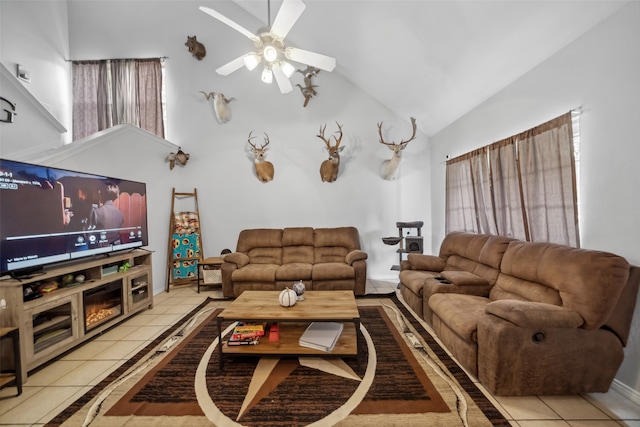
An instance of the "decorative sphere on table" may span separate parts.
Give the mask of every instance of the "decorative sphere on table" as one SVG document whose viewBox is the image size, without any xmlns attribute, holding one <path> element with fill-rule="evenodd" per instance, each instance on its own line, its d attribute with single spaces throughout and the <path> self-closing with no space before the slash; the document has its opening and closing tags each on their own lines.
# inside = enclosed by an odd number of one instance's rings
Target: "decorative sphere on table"
<svg viewBox="0 0 640 427">
<path fill-rule="evenodd" d="M 286 288 L 280 292 L 279 297 L 279 302 L 281 306 L 285 307 L 289 307 L 295 305 L 297 301 L 297 295 L 295 291 L 292 289 Z"/>
<path fill-rule="evenodd" d="M 306 289 L 306 285 L 301 280 L 296 283 L 292 287 L 295 292 L 297 296 L 297 299 L 300 301 L 304 300 L 304 299 L 303 295 Z"/>
</svg>

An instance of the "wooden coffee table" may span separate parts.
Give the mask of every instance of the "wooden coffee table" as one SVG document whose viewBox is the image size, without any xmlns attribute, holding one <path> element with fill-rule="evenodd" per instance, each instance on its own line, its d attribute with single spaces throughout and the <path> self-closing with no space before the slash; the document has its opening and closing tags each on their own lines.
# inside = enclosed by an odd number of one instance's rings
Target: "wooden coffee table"
<svg viewBox="0 0 640 427">
<path fill-rule="evenodd" d="M 304 356 L 359 357 L 359 341 L 360 317 L 353 291 L 337 291 L 308 291 L 304 293 L 304 301 L 298 301 L 293 307 L 281 307 L 278 298 L 280 291 L 245 291 L 217 316 L 220 368 L 223 369 L 223 359 L 224 355 L 243 356 Z M 229 346 L 222 338 L 222 323 L 229 320 L 234 321 L 261 322 L 277 322 L 279 327 L 279 341 L 270 341 L 268 330 L 256 345 Z M 344 328 L 332 352 L 326 352 L 305 347 L 299 345 L 298 340 L 309 324 L 316 321 L 344 322 Z"/>
</svg>

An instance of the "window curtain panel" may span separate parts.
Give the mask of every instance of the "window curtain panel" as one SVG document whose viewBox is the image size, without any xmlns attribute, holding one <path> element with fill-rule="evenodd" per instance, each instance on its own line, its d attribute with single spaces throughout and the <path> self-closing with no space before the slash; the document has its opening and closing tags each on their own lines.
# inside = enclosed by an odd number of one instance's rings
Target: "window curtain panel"
<svg viewBox="0 0 640 427">
<path fill-rule="evenodd" d="M 73 140 L 77 140 L 99 131 L 98 118 L 98 88 L 100 63 L 97 61 L 87 61 L 85 62 L 74 62 L 72 65 L 72 89 L 73 103 L 72 107 L 73 123 Z"/>
<path fill-rule="evenodd" d="M 454 231 L 463 231 L 477 233 L 479 232 L 476 216 L 476 207 L 474 198 L 473 183 L 471 168 L 470 154 L 458 157 L 447 162 L 446 173 L 446 222 L 445 220 L 446 233 Z"/>
<path fill-rule="evenodd" d="M 148 131 L 164 139 L 164 131 L 162 97 L 162 67 L 160 59 L 138 60 L 75 61 L 72 67 L 80 69 L 91 63 L 92 67 L 92 80 L 85 79 L 76 81 L 74 72 L 74 105 L 79 104 L 78 115 L 74 107 L 74 130 L 78 121 L 78 128 L 85 130 L 74 134 L 74 140 L 81 138 L 101 130 L 120 124 L 132 124 Z M 87 123 L 80 109 L 82 105 L 87 105 L 96 113 L 91 118 L 91 123 Z"/>
<path fill-rule="evenodd" d="M 571 112 L 518 135 L 518 151 L 522 189 L 523 207 L 527 215 L 527 228 L 530 240 L 561 243 L 579 247 L 579 240 L 577 210 L 575 164 Z"/>
<path fill-rule="evenodd" d="M 446 177 L 446 232 L 463 231 L 507 236 L 529 241 L 541 241 L 580 247 L 577 207 L 576 174 L 571 112 L 527 131 L 458 157 L 447 162 Z"/>
</svg>

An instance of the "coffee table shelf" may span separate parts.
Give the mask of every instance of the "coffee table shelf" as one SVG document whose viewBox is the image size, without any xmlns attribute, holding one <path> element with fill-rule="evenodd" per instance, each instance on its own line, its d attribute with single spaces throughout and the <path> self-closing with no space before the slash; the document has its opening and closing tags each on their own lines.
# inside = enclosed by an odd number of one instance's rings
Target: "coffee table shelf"
<svg viewBox="0 0 640 427">
<path fill-rule="evenodd" d="M 278 302 L 279 291 L 245 291 L 216 317 L 219 341 L 220 368 L 223 368 L 223 356 L 292 356 L 359 357 L 360 351 L 360 317 L 353 291 L 307 291 L 304 295 L 305 299 L 290 307 L 281 307 Z M 223 321 L 277 322 L 279 326 L 279 341 L 269 341 L 269 331 L 262 337 L 257 345 L 249 345 L 229 346 L 222 338 L 222 325 Z M 344 324 L 344 328 L 333 350 L 328 352 L 300 346 L 298 342 L 299 338 L 310 323 L 322 321 L 340 322 Z"/>
</svg>

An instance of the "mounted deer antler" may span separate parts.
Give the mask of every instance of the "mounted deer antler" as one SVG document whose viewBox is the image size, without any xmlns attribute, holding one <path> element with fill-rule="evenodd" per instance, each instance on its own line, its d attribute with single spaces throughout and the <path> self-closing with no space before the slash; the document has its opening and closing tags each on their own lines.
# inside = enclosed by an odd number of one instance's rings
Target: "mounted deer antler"
<svg viewBox="0 0 640 427">
<path fill-rule="evenodd" d="M 268 135 L 265 132 L 265 143 L 259 148 L 250 141 L 256 137 L 252 137 L 252 131 L 251 131 L 248 138 L 248 143 L 251 147 L 251 151 L 254 156 L 254 164 L 256 175 L 261 182 L 268 182 L 272 180 L 274 175 L 274 167 L 272 163 L 265 160 L 267 147 L 270 143 Z"/>
<path fill-rule="evenodd" d="M 380 140 L 379 142 L 387 146 L 393 153 L 391 159 L 384 161 L 382 165 L 382 177 L 386 180 L 392 180 L 396 179 L 399 166 L 401 162 L 401 151 L 405 149 L 408 143 L 416 138 L 417 125 L 414 117 L 411 117 L 412 130 L 412 134 L 409 139 L 403 140 L 399 143 L 394 142 L 390 143 L 385 142 L 382 133 L 382 126 L 383 122 L 378 123 L 378 127 Z"/>
<path fill-rule="evenodd" d="M 344 146 L 339 147 L 343 135 L 342 126 L 336 122 L 338 129 L 339 137 L 333 136 L 336 145 L 331 145 L 330 138 L 326 139 L 324 135 L 326 124 L 320 127 L 320 131 L 317 137 L 321 138 L 324 142 L 329 155 L 329 159 L 322 162 L 320 169 L 321 178 L 323 182 L 334 182 L 337 178 L 339 168 L 340 158 L 339 154 L 344 148 Z"/>
</svg>

